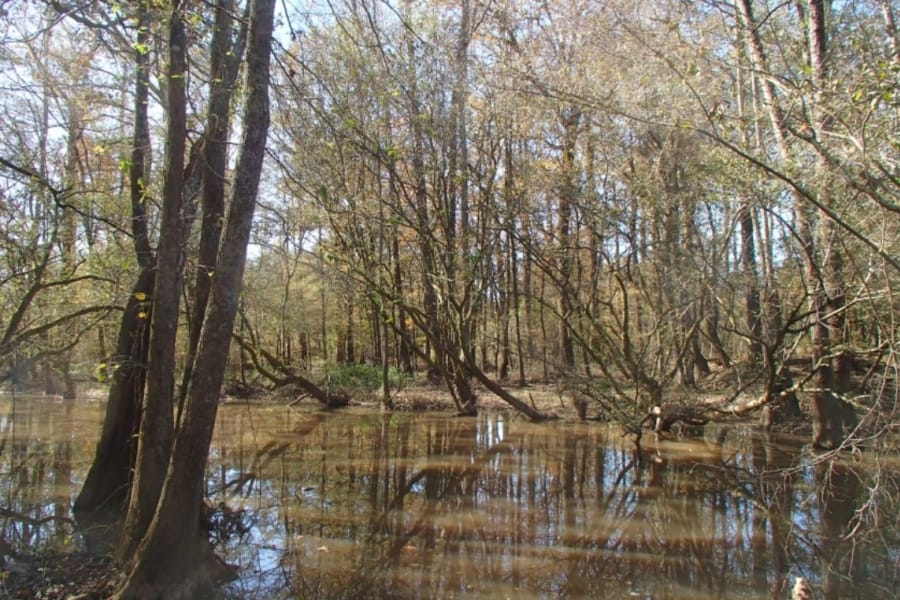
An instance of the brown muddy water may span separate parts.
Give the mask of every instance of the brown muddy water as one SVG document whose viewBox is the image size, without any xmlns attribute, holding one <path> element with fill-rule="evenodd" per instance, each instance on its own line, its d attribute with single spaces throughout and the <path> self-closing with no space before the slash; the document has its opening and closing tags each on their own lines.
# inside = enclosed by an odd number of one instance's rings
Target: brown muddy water
<svg viewBox="0 0 900 600">
<path fill-rule="evenodd" d="M 534 425 L 505 412 L 458 420 L 445 414 L 385 414 L 359 408 L 323 414 L 313 409 L 223 404 L 209 460 L 207 488 L 212 504 L 228 508 L 214 515 L 221 553 L 240 568 L 241 578 L 227 587 L 228 596 L 243 598 L 785 598 L 798 575 L 810 581 L 817 598 L 895 598 L 900 560 L 896 514 L 871 495 L 888 468 L 861 455 L 846 465 L 817 467 L 797 441 L 773 439 L 746 429 L 707 428 L 701 440 L 649 440 L 642 454 L 614 428 L 598 423 L 557 422 Z M 89 465 L 103 415 L 103 401 L 0 396 L 0 539 L 19 549 L 43 547 L 79 548 L 83 540 L 70 521 L 72 504 Z"/>
</svg>

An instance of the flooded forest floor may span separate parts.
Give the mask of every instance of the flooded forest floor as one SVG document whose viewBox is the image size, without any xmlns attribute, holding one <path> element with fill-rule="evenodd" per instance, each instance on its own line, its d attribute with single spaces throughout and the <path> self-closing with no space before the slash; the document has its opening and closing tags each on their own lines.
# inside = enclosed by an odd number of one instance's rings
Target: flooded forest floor
<svg viewBox="0 0 900 600">
<path fill-rule="evenodd" d="M 765 431 L 725 412 L 692 432 L 645 435 L 639 449 L 626 428 L 603 421 L 592 407 L 581 421 L 574 392 L 548 384 L 509 390 L 555 420 L 534 425 L 487 391 L 479 391 L 479 417 L 457 418 L 449 395 L 418 383 L 395 395 L 395 412 L 382 411 L 377 393 L 355 394 L 349 408 L 328 411 L 296 391 L 224 398 L 211 450 L 207 483 L 210 535 L 222 557 L 240 568 L 240 580 L 221 589 L 224 598 L 461 597 L 785 598 L 799 576 L 822 598 L 890 598 L 900 582 L 897 501 L 898 456 L 856 454 L 826 474 L 805 445 L 809 438 Z M 87 599 L 110 597 L 122 577 L 109 558 L 86 552 L 85 537 L 72 520 L 71 506 L 93 456 L 106 401 L 101 393 L 70 401 L 41 396 L 0 394 L 0 598 Z M 721 406 L 734 385 L 725 372 L 702 388 L 673 393 L 673 405 Z M 806 433 L 808 419 L 785 426 Z M 867 494 L 875 481 L 883 497 Z M 881 531 L 866 529 L 872 521 L 882 523 Z"/>
</svg>

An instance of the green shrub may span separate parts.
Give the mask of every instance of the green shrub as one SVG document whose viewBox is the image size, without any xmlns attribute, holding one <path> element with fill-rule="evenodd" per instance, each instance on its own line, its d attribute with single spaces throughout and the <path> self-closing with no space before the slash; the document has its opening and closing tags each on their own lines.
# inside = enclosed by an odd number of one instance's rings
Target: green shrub
<svg viewBox="0 0 900 600">
<path fill-rule="evenodd" d="M 380 389 L 382 384 L 382 375 L 381 366 L 364 363 L 330 365 L 326 368 L 322 383 L 323 387 L 337 388 L 352 391 L 374 392 Z M 411 381 L 411 375 L 392 367 L 389 371 L 389 383 L 394 390 L 401 389 Z"/>
</svg>

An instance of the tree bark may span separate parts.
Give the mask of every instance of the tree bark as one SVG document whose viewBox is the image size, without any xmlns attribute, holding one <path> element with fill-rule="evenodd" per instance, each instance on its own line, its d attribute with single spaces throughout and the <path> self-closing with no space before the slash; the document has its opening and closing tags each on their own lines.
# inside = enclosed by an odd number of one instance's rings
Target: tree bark
<svg viewBox="0 0 900 600">
<path fill-rule="evenodd" d="M 153 254 L 149 238 L 145 205 L 145 192 L 149 177 L 148 156 L 150 145 L 148 112 L 150 55 L 146 49 L 150 38 L 151 14 L 147 3 L 140 2 L 136 16 L 134 127 L 130 168 L 129 166 L 132 241 L 140 271 L 127 303 L 118 332 L 115 356 L 111 359 L 112 384 L 108 397 L 103 426 L 93 462 L 74 506 L 75 514 L 88 520 L 115 520 L 123 516 L 132 479 L 132 468 L 135 460 L 137 435 L 140 425 L 140 408 L 143 398 L 149 342 L 150 297 L 155 286 L 156 272 L 153 265 Z"/>
<path fill-rule="evenodd" d="M 143 267 L 129 297 L 119 328 L 115 355 L 110 358 L 109 368 L 112 374 L 112 384 L 108 396 L 103 426 L 93 461 L 81 490 L 74 504 L 74 511 L 79 520 L 106 522 L 115 521 L 123 516 L 128 498 L 136 450 L 136 443 L 140 422 L 140 407 L 142 403 L 149 341 L 149 304 L 146 300 L 154 286 L 155 270 L 151 267 Z"/>
<path fill-rule="evenodd" d="M 210 51 L 210 102 L 202 152 L 201 189 L 202 218 L 190 322 L 188 349 L 180 393 L 178 415 L 179 420 L 190 379 L 207 305 L 218 249 L 224 213 L 228 139 L 231 121 L 230 112 L 239 65 L 243 51 L 246 28 L 242 27 L 237 39 L 233 40 L 233 0 L 225 0 L 215 5 L 215 23 Z"/>
<path fill-rule="evenodd" d="M 251 13 L 247 66 L 247 96 L 244 114 L 244 130 L 229 213 L 223 234 L 207 315 L 199 346 L 194 377 L 191 382 L 182 421 L 176 436 L 165 482 L 154 518 L 147 533 L 139 546 L 125 582 L 116 598 L 193 598 L 227 572 L 214 560 L 207 542 L 199 529 L 200 509 L 203 498 L 205 467 L 214 426 L 240 291 L 270 121 L 268 91 L 275 0 L 254 0 Z"/>
<path fill-rule="evenodd" d="M 135 471 L 119 552 L 122 559 L 126 559 L 143 536 L 152 518 L 166 474 L 174 427 L 173 410 L 174 393 L 175 349 L 179 316 L 182 275 L 184 263 L 182 213 L 187 125 L 186 99 L 187 43 L 181 0 L 175 0 L 171 7 L 169 26 L 168 109 L 166 161 L 159 245 L 157 252 L 155 285 L 151 301 L 153 305 L 147 375 L 147 389 L 143 401 Z"/>
<path fill-rule="evenodd" d="M 148 114 L 150 54 L 148 48 L 150 41 L 150 29 L 152 16 L 147 3 L 141 2 L 138 6 L 136 29 L 137 33 L 135 48 L 135 86 L 134 129 L 129 177 L 131 206 L 132 213 L 131 224 L 133 239 L 138 265 L 144 267 L 151 265 L 154 258 L 150 243 L 145 202 L 150 172 L 148 156 L 151 151 Z"/>
<path fill-rule="evenodd" d="M 563 374 L 571 372 L 575 366 L 574 344 L 569 329 L 571 325 L 569 321 L 572 312 L 571 283 L 574 258 L 572 244 L 572 210 L 576 201 L 577 185 L 575 170 L 575 149 L 581 117 L 580 110 L 571 106 L 561 117 L 563 129 L 562 179 L 560 188 L 557 233 L 557 238 L 559 257 L 558 270 L 558 300 L 559 328 L 558 333 L 560 358 Z"/>
</svg>

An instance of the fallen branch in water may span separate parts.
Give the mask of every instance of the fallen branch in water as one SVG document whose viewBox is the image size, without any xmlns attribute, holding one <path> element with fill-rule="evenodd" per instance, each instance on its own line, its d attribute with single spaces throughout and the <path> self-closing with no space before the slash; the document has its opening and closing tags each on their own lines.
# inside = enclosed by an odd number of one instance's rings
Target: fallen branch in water
<svg viewBox="0 0 900 600">
<path fill-rule="evenodd" d="M 35 518 L 8 508 L 0 507 L 0 517 L 11 519 L 34 526 L 42 526 L 51 522 L 59 522 L 74 526 L 76 521 L 68 517 L 54 515 L 50 515 L 39 518 Z"/>
</svg>

